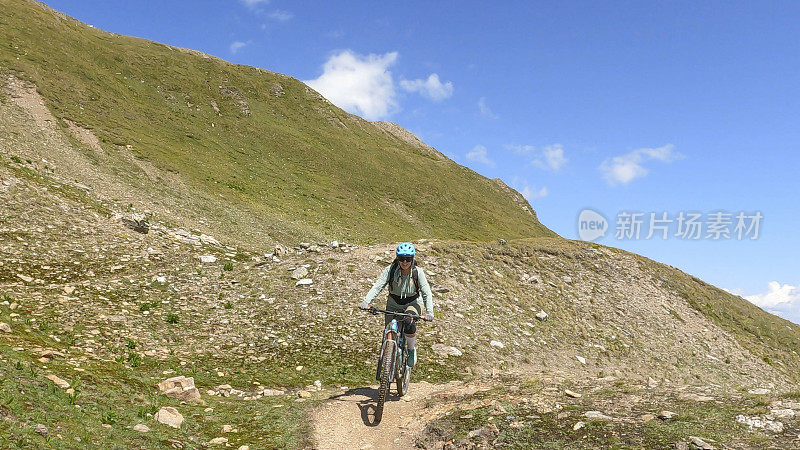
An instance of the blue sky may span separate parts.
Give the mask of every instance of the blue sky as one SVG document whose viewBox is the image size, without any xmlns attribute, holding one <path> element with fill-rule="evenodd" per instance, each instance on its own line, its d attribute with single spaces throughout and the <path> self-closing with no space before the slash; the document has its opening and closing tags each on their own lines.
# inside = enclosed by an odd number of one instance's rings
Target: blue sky
<svg viewBox="0 0 800 450">
<path fill-rule="evenodd" d="M 474 2 L 333 2 L 233 0 L 223 1 L 163 2 L 46 0 L 49 5 L 100 28 L 203 51 L 227 60 L 289 74 L 312 85 L 339 106 L 367 118 L 395 121 L 458 162 L 486 176 L 501 178 L 528 196 L 543 223 L 565 237 L 577 238 L 577 214 L 588 207 L 607 217 L 611 230 L 597 242 L 626 249 L 662 261 L 743 296 L 769 310 L 800 323 L 800 233 L 797 226 L 800 156 L 800 3 L 796 2 Z M 667 213 L 670 219 L 682 212 L 763 214 L 758 239 L 682 239 L 618 240 L 613 237 L 619 211 Z"/>
</svg>

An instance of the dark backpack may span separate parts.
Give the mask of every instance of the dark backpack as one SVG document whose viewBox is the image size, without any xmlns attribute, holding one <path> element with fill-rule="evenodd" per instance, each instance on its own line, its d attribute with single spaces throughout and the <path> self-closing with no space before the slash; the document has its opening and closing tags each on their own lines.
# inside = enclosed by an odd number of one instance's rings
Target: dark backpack
<svg viewBox="0 0 800 450">
<path fill-rule="evenodd" d="M 412 270 L 411 268 L 412 277 L 416 290 L 415 295 L 419 294 L 419 284 L 417 267 L 416 260 L 412 264 Z M 396 258 L 391 265 L 389 279 L 389 286 L 391 287 L 394 279 L 394 275 L 395 271 L 400 267 Z"/>
</svg>

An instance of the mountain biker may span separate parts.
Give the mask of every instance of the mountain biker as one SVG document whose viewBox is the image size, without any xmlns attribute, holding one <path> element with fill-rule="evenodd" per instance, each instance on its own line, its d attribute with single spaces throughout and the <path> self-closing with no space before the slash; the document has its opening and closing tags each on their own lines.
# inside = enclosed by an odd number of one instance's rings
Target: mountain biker
<svg viewBox="0 0 800 450">
<path fill-rule="evenodd" d="M 423 269 L 417 267 L 414 260 L 416 252 L 414 245 L 409 242 L 403 242 L 396 248 L 396 258 L 394 262 L 386 267 L 358 307 L 366 310 L 384 287 L 389 286 L 386 310 L 422 315 L 422 309 L 421 296 L 426 310 L 425 321 L 433 320 L 433 297 Z M 410 367 L 415 365 L 417 358 L 415 345 L 416 337 L 416 323 L 407 321 L 404 325 L 408 355 L 407 365 Z M 392 321 L 392 315 L 385 315 L 385 326 Z"/>
</svg>

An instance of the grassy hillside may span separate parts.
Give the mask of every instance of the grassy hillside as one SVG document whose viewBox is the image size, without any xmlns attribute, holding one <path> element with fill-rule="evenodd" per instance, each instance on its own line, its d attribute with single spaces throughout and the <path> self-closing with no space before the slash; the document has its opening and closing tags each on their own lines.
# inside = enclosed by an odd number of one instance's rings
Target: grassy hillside
<svg viewBox="0 0 800 450">
<path fill-rule="evenodd" d="M 28 0 L 0 0 L 0 71 L 33 82 L 62 130 L 68 130 L 69 121 L 92 131 L 107 154 L 131 152 L 137 160 L 149 162 L 166 177 L 178 177 L 187 187 L 187 197 L 204 197 L 201 207 L 179 198 L 175 206 L 162 214 L 177 219 L 187 216 L 229 229 L 226 235 L 250 244 L 276 240 L 295 241 L 313 237 L 366 242 L 423 238 L 489 239 L 553 235 L 538 221 L 532 209 L 497 183 L 336 107 L 296 79 L 261 69 L 231 64 L 201 53 L 101 31 Z M 134 207 L 159 211 L 159 201 L 146 194 L 158 189 L 159 178 L 131 183 L 132 191 L 142 193 L 131 201 Z"/>
</svg>

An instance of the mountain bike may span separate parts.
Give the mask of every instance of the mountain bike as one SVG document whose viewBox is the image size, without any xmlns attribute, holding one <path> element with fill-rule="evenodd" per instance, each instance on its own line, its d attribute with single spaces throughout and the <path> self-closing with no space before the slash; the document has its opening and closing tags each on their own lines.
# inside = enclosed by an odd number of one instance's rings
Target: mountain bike
<svg viewBox="0 0 800 450">
<path fill-rule="evenodd" d="M 406 365 L 405 333 L 401 331 L 404 327 L 402 325 L 409 321 L 420 320 L 425 320 L 423 316 L 400 312 L 383 310 L 375 308 L 370 308 L 365 310 L 374 314 L 381 313 L 392 316 L 392 321 L 384 328 L 376 374 L 376 380 L 380 382 L 376 408 L 374 416 L 376 425 L 381 421 L 386 398 L 393 380 L 396 384 L 397 395 L 401 397 L 407 393 L 409 388 L 411 368 Z"/>
</svg>

